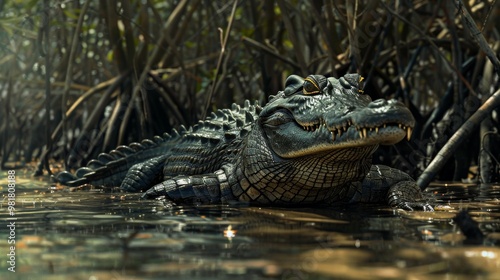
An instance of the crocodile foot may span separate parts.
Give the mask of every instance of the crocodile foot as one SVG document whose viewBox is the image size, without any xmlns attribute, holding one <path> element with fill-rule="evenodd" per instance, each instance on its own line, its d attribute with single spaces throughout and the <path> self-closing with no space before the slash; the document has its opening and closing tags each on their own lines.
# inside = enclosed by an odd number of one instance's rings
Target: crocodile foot
<svg viewBox="0 0 500 280">
<path fill-rule="evenodd" d="M 424 198 L 421 191 L 415 183 L 414 181 L 401 181 L 391 187 L 388 192 L 388 202 L 390 206 L 396 208 L 411 211 L 417 210 L 430 211 L 434 211 L 434 207 Z"/>
</svg>

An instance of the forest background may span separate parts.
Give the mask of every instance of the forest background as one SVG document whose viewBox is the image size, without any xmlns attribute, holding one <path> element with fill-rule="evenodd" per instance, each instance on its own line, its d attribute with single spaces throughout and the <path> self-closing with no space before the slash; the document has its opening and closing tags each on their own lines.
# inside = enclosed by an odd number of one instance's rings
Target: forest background
<svg viewBox="0 0 500 280">
<path fill-rule="evenodd" d="M 417 121 L 411 140 L 379 150 L 374 161 L 391 164 L 417 177 L 449 138 L 499 86 L 498 76 L 468 27 L 462 12 L 468 11 L 477 27 L 497 56 L 500 45 L 500 4 L 497 0 L 469 1 L 406 1 L 274 0 L 206 1 L 198 0 L 161 1 L 153 0 L 59 1 L 0 1 L 0 149 L 2 170 L 37 163 L 37 174 L 78 167 L 97 155 L 121 145 L 162 134 L 180 126 L 193 125 L 217 109 L 229 107 L 233 103 L 243 104 L 246 99 L 265 104 L 269 96 L 282 90 L 287 76 L 317 74 L 336 77 L 356 71 L 365 77 L 365 92 L 373 98 L 397 98 L 409 107 Z M 466 180 L 499 181 L 499 117 L 495 110 L 462 144 L 439 175 L 440 180 Z"/>
</svg>

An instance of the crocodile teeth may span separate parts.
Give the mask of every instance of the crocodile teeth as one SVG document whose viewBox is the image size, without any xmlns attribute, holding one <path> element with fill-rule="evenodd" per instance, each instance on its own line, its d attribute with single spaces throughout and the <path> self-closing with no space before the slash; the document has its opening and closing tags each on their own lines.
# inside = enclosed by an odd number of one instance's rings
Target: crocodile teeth
<svg viewBox="0 0 500 280">
<path fill-rule="evenodd" d="M 372 133 L 374 131 L 377 135 L 381 128 L 387 128 L 387 124 L 384 124 L 380 126 L 366 127 L 358 127 L 360 126 L 355 127 L 359 134 L 360 139 L 364 139 L 368 137 L 368 132 Z M 342 126 L 337 128 L 330 131 L 332 137 L 332 141 L 335 141 L 337 138 L 342 136 L 344 132 L 346 132 L 350 127 Z M 321 126 L 326 126 L 326 122 L 320 120 L 320 124 L 314 124 L 310 126 L 303 126 L 304 129 L 310 131 L 315 131 L 321 128 Z M 413 132 L 413 128 L 400 123 L 398 127 L 406 132 L 406 137 L 409 141 Z"/>
<path fill-rule="evenodd" d="M 317 124 L 307 125 L 302 125 L 303 130 L 309 131 L 313 132 L 320 128 L 322 124 L 321 123 L 315 123 Z M 322 125 L 326 126 L 326 124 L 324 124 Z"/>
<path fill-rule="evenodd" d="M 409 142 L 412 134 L 412 129 L 411 127 L 407 127 L 406 130 L 407 135 L 407 139 Z"/>
</svg>

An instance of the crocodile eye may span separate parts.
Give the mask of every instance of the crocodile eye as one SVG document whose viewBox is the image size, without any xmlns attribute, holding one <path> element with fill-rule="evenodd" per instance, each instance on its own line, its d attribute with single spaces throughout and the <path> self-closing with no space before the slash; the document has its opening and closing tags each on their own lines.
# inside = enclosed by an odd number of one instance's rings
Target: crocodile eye
<svg viewBox="0 0 500 280">
<path fill-rule="evenodd" d="M 314 83 L 314 81 L 310 80 L 309 81 L 307 77 L 306 79 L 303 86 L 303 93 L 307 95 L 310 95 L 319 93 L 319 89 L 317 84 Z"/>
<path fill-rule="evenodd" d="M 326 87 L 327 83 L 327 81 L 326 77 L 318 75 L 311 75 L 307 77 L 306 77 L 303 84 L 303 93 L 306 95 L 311 95 L 315 94 L 320 93 L 322 89 Z"/>
</svg>

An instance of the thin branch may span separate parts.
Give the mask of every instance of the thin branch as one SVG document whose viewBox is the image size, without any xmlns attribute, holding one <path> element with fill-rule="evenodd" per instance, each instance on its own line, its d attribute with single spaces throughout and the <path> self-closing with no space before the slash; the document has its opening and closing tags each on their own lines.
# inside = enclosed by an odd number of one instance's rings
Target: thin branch
<svg viewBox="0 0 500 280">
<path fill-rule="evenodd" d="M 81 10 L 76 27 L 75 27 L 72 39 L 70 51 L 68 61 L 68 65 L 66 71 L 65 81 L 61 104 L 62 120 L 63 149 L 63 158 L 66 158 L 66 149 L 68 141 L 67 135 L 66 133 L 67 129 L 66 124 L 67 124 L 66 113 L 67 103 L 70 87 L 71 87 L 73 72 L 74 59 L 77 47 L 79 41 L 79 37 L 85 15 L 91 1 L 87 0 Z M 64 161 L 65 169 L 67 165 L 66 161 Z"/>
<path fill-rule="evenodd" d="M 122 79 L 122 75 L 113 78 L 107 81 L 98 84 L 87 91 L 82 95 L 78 97 L 79 98 L 75 101 L 74 101 L 70 108 L 66 111 L 65 110 L 65 114 L 64 118 L 67 118 L 71 116 L 76 109 L 88 99 L 96 93 L 106 89 L 106 88 L 114 83 L 119 79 Z"/>
<path fill-rule="evenodd" d="M 218 82 L 218 78 L 221 68 L 225 52 L 226 47 L 229 37 L 234 19 L 235 14 L 237 5 L 239 0 L 235 0 L 232 9 L 228 24 L 224 38 L 221 43 L 221 50 L 217 64 L 216 68 L 216 72 L 214 78 L 208 97 L 207 97 L 204 109 L 202 113 L 201 119 L 205 119 L 211 102 L 212 100 L 215 89 Z M 219 27 L 220 35 L 222 39 L 222 31 Z"/>
<path fill-rule="evenodd" d="M 470 32 L 473 37 L 477 42 L 482 51 L 486 54 L 495 68 L 495 70 L 500 76 L 500 62 L 493 51 L 489 46 L 486 40 L 482 34 L 477 27 L 475 23 L 467 9 L 465 9 L 463 5 L 462 0 L 456 0 L 455 3 L 459 12 L 461 13 L 464 20 L 464 25 L 468 28 Z"/>
<path fill-rule="evenodd" d="M 350 54 L 351 58 L 351 62 L 354 62 L 354 70 L 359 71 L 361 61 L 361 57 L 359 43 L 357 33 L 356 35 L 357 29 L 357 15 L 358 1 L 356 0 L 355 2 L 351 1 L 346 1 L 347 26 L 349 45 Z"/>
<path fill-rule="evenodd" d="M 51 104 L 50 106 L 51 94 L 50 81 L 52 69 L 51 64 L 51 60 L 49 48 L 50 43 L 49 38 L 49 34 L 50 28 L 49 24 L 50 9 L 49 0 L 45 0 L 43 3 L 44 10 L 43 17 L 43 38 L 43 46 L 41 43 L 40 53 L 44 56 L 45 60 L 45 108 L 46 130 L 46 151 L 50 151 L 52 147 L 51 148 L 50 133 L 50 116 Z M 41 162 L 40 166 L 44 166 L 47 171 L 51 176 L 51 172 L 49 164 L 48 158 L 46 158 Z M 40 168 L 41 173 L 43 174 L 43 168 Z M 46 51 L 44 54 L 42 50 Z"/>
<path fill-rule="evenodd" d="M 281 0 L 278 0 L 277 3 L 281 11 L 283 22 L 287 31 L 289 37 L 294 47 L 294 51 L 297 58 L 298 63 L 301 67 L 300 69 L 303 76 L 307 75 L 308 69 L 305 57 L 304 58 L 303 48 L 300 48 L 301 44 L 300 44 L 296 34 L 296 29 L 293 25 L 290 16 L 290 14 L 287 8 L 285 1 Z"/>
<path fill-rule="evenodd" d="M 243 43 L 248 44 L 248 45 L 266 53 L 288 64 L 297 69 L 300 69 L 300 65 L 299 65 L 292 60 L 287 57 L 280 54 L 278 52 L 267 46 L 250 38 L 244 36 L 242 39 Z"/>
</svg>

